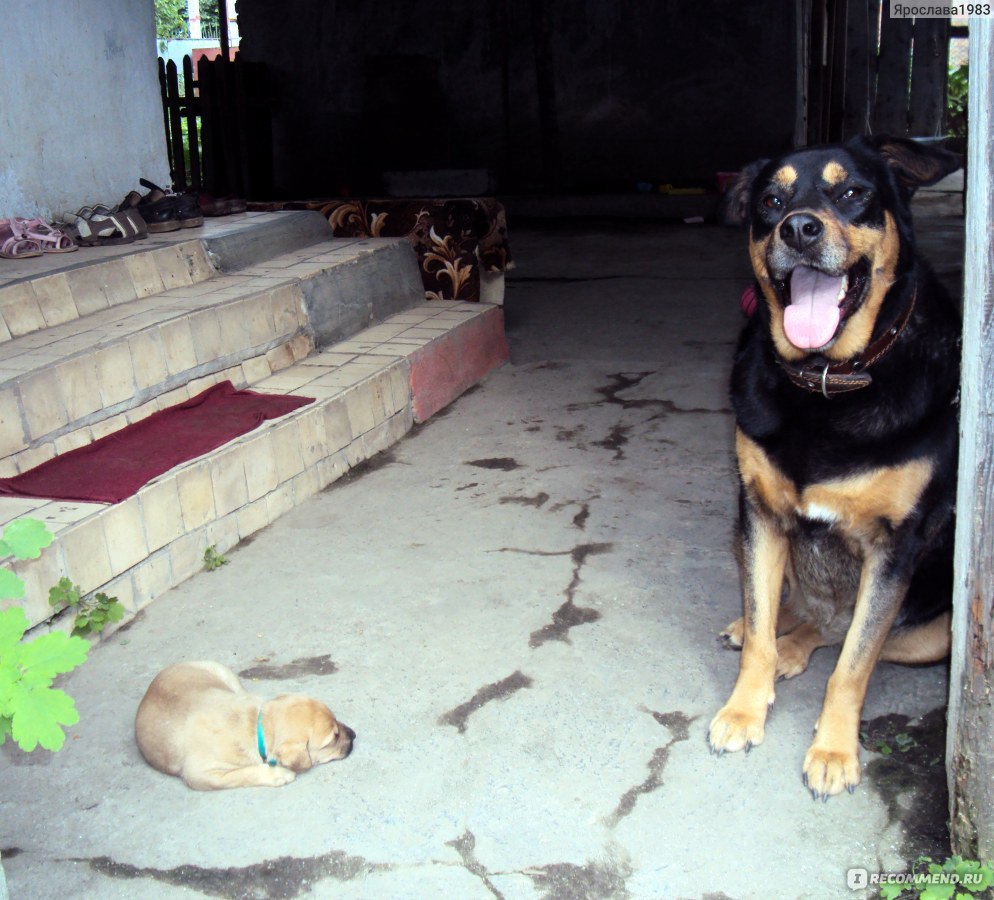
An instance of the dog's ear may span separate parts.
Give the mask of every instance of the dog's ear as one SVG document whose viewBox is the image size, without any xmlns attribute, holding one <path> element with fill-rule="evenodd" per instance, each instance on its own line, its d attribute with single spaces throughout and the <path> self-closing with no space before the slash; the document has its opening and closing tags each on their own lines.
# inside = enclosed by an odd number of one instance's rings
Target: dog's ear
<svg viewBox="0 0 994 900">
<path fill-rule="evenodd" d="M 740 171 L 735 179 L 728 185 L 717 210 L 717 218 L 719 223 L 728 226 L 738 226 L 747 221 L 752 184 L 761 169 L 767 164 L 768 160 L 762 159 L 750 164 Z"/>
<path fill-rule="evenodd" d="M 964 161 L 960 155 L 936 146 L 904 138 L 897 138 L 886 135 L 876 135 L 869 137 L 857 137 L 852 140 L 851 144 L 861 144 L 876 150 L 894 172 L 900 184 L 912 192 L 917 188 L 933 184 L 962 167 Z"/>
</svg>

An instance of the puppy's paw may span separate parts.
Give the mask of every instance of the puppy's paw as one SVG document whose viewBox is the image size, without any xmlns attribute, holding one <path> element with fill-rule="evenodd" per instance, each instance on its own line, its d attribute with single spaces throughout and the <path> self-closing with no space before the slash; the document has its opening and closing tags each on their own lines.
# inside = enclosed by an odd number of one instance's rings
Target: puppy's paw
<svg viewBox="0 0 994 900">
<path fill-rule="evenodd" d="M 295 780 L 296 776 L 295 772 L 282 766 L 265 766 L 269 773 L 268 786 L 279 787 L 288 784 Z"/>
<path fill-rule="evenodd" d="M 723 647 L 730 649 L 741 649 L 743 644 L 744 630 L 744 618 L 739 618 L 733 622 L 725 629 L 720 633 L 718 637 Z"/>
<path fill-rule="evenodd" d="M 861 770 L 857 748 L 847 749 L 836 749 L 818 746 L 817 740 L 807 752 L 803 767 L 803 782 L 815 799 L 827 800 L 829 796 L 833 796 L 845 790 L 852 793 L 861 780 Z"/>
<path fill-rule="evenodd" d="M 753 747 L 762 743 L 765 735 L 765 709 L 759 714 L 752 711 L 726 704 L 712 720 L 709 731 L 709 741 L 712 753 L 720 755 L 726 752 L 734 752 L 744 749 L 748 751 Z"/>
</svg>

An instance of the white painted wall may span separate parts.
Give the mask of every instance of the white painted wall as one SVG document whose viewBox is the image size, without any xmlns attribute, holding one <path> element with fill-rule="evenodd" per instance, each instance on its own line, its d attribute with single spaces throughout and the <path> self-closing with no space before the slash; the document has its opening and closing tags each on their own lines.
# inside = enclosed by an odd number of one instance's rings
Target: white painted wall
<svg viewBox="0 0 994 900">
<path fill-rule="evenodd" d="M 137 189 L 139 176 L 167 186 L 169 173 L 156 64 L 153 0 L 63 0 L 29 3 L 0 0 L 4 19 L 0 33 L 0 218 L 73 212 L 84 204 L 119 202 L 130 189 Z"/>
</svg>

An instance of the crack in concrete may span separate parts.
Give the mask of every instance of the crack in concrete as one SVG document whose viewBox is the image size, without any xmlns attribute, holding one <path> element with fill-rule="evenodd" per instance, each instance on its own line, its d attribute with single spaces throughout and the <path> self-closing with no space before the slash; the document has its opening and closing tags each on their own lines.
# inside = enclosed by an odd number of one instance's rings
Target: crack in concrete
<svg viewBox="0 0 994 900">
<path fill-rule="evenodd" d="M 657 790 L 663 784 L 662 776 L 672 748 L 677 743 L 688 740 L 689 734 L 689 726 L 697 717 L 692 718 L 679 711 L 661 713 L 643 709 L 652 715 L 655 720 L 671 732 L 671 740 L 662 747 L 655 748 L 648 764 L 649 774 L 645 780 L 623 794 L 613 812 L 603 822 L 610 828 L 616 827 L 620 821 L 633 811 L 639 797 Z"/>
<path fill-rule="evenodd" d="M 481 880 L 486 888 L 499 900 L 504 900 L 504 896 L 493 884 L 488 877 L 490 873 L 476 858 L 474 852 L 476 841 L 475 836 L 468 828 L 459 838 L 446 842 L 446 846 L 452 846 L 460 856 L 466 869 Z"/>
<path fill-rule="evenodd" d="M 565 409 L 571 413 L 604 404 L 621 406 L 622 410 L 637 409 L 656 409 L 656 414 L 650 417 L 648 421 L 654 421 L 672 414 L 719 414 L 724 415 L 733 414 L 730 408 L 720 408 L 682 407 L 670 400 L 654 398 L 626 399 L 618 396 L 622 391 L 639 385 L 647 376 L 655 374 L 654 370 L 634 373 L 617 373 L 609 374 L 610 383 L 594 390 L 604 398 L 598 401 L 569 404 Z"/>
<path fill-rule="evenodd" d="M 310 892 L 315 882 L 330 877 L 343 882 L 374 872 L 390 870 L 392 865 L 371 863 L 361 857 L 353 856 L 341 851 L 332 851 L 310 858 L 281 857 L 242 867 L 213 868 L 187 864 L 165 869 L 138 866 L 117 862 L 109 857 L 73 858 L 69 861 L 86 863 L 95 871 L 107 877 L 126 880 L 145 879 L 195 890 L 207 895 L 232 900 L 289 900 Z"/>
<path fill-rule="evenodd" d="M 533 497 L 519 496 L 506 496 L 499 499 L 500 505 L 515 504 L 540 508 L 550 499 L 550 495 L 545 492 L 540 492 Z"/>
<path fill-rule="evenodd" d="M 575 594 L 581 582 L 580 573 L 589 556 L 610 552 L 613 548 L 613 543 L 590 543 L 578 545 L 569 551 L 539 551 L 508 547 L 500 548 L 500 552 L 518 552 L 530 555 L 549 556 L 571 555 L 574 566 L 571 580 L 565 591 L 566 601 L 553 614 L 552 623 L 530 634 L 529 647 L 536 648 L 550 640 L 557 640 L 571 644 L 568 632 L 575 626 L 595 622 L 601 618 L 601 613 L 593 608 L 577 607 L 574 602 Z"/>
<path fill-rule="evenodd" d="M 512 458 L 508 457 L 501 457 L 497 458 L 488 458 L 466 461 L 464 464 L 482 468 L 506 471 L 511 471 L 515 469 L 520 468 L 520 464 Z"/>
<path fill-rule="evenodd" d="M 531 868 L 523 873 L 530 878 L 537 889 L 545 890 L 541 900 L 622 900 L 631 896 L 626 886 L 627 879 L 634 873 L 631 866 L 627 864 L 589 862 L 582 866 L 569 863 L 561 863 Z"/>
<path fill-rule="evenodd" d="M 611 430 L 605 439 L 598 441 L 593 441 L 592 445 L 615 451 L 614 460 L 621 460 L 625 458 L 623 448 L 628 442 L 632 426 L 624 426 L 618 423 Z"/>
<path fill-rule="evenodd" d="M 499 681 L 485 686 L 476 692 L 470 700 L 458 706 L 439 717 L 438 724 L 456 727 L 459 733 L 465 733 L 469 717 L 483 706 L 495 700 L 504 700 L 521 689 L 530 688 L 533 682 L 531 678 L 523 674 L 520 670 L 516 670 L 513 674 Z"/>
<path fill-rule="evenodd" d="M 579 512 L 573 517 L 572 522 L 573 526 L 584 531 L 586 522 L 590 514 L 590 510 L 589 503 L 583 503 Z"/>
<path fill-rule="evenodd" d="M 330 654 L 311 657 L 302 657 L 282 665 L 268 665 L 268 659 L 259 659 L 260 664 L 243 670 L 238 673 L 241 678 L 282 680 L 295 678 L 308 675 L 329 675 L 338 672 L 338 666 L 330 658 Z"/>
</svg>

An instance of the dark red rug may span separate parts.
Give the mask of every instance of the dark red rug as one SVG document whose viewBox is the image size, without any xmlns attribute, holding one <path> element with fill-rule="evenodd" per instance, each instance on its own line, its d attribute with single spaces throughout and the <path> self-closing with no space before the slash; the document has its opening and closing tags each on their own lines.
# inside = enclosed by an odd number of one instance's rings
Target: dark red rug
<svg viewBox="0 0 994 900">
<path fill-rule="evenodd" d="M 17 476 L 0 479 L 0 495 L 95 502 L 115 503 L 133 495 L 147 482 L 177 465 L 204 454 L 255 428 L 265 420 L 277 418 L 312 402 L 313 398 L 283 395 L 271 395 L 236 389 L 229 380 L 212 387 L 185 402 L 161 411 L 81 448 L 67 452 Z"/>
</svg>

